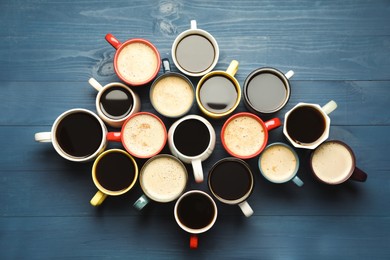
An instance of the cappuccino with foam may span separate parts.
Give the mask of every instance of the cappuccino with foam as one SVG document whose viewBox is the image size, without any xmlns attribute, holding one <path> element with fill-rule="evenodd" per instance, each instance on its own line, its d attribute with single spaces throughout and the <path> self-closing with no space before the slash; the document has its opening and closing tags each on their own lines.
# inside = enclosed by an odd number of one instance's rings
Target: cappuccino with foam
<svg viewBox="0 0 390 260">
<path fill-rule="evenodd" d="M 348 179 L 351 175 L 353 171 L 354 167 L 354 158 L 349 149 L 342 144 L 338 142 L 329 141 L 322 144 L 314 151 L 311 159 L 311 163 L 312 169 L 316 176 L 321 180 L 327 183 L 335 184 L 343 182 Z"/>
<path fill-rule="evenodd" d="M 185 189 L 187 182 L 187 172 L 185 166 L 175 157 L 168 155 L 159 155 L 149 160 L 144 166 L 141 171 L 140 178 L 140 183 L 143 190 L 147 196 L 155 201 L 162 202 L 169 202 L 179 197 Z"/>
</svg>

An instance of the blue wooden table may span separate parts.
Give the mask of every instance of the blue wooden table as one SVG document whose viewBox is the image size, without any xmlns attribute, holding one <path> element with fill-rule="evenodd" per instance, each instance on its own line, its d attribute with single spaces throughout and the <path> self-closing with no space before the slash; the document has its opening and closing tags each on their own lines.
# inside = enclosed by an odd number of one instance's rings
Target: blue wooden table
<svg viewBox="0 0 390 260">
<path fill-rule="evenodd" d="M 19 1 L 1 0 L 0 6 L 0 259 L 44 259 L 67 258 L 88 259 L 161 258 L 228 259 L 390 259 L 390 112 L 390 2 L 386 0 L 368 0 L 232 1 L 179 1 L 171 0 L 149 1 L 37 1 Z M 139 185 L 122 197 L 111 197 L 98 209 L 88 204 L 96 189 L 91 178 L 91 163 L 72 163 L 61 158 L 50 144 L 39 144 L 34 141 L 34 133 L 49 130 L 56 117 L 69 108 L 81 107 L 95 111 L 96 91 L 89 86 L 88 79 L 92 76 L 103 84 L 119 80 L 113 69 L 114 50 L 103 38 L 108 31 L 123 41 L 135 37 L 147 38 L 157 46 L 163 58 L 170 58 L 170 49 L 176 35 L 189 28 L 191 19 L 197 19 L 198 27 L 212 33 L 220 45 L 220 59 L 215 69 L 225 70 L 233 58 L 241 62 L 236 78 L 242 85 L 247 75 L 256 68 L 270 66 L 285 72 L 293 69 L 296 75 L 291 79 L 292 95 L 286 107 L 275 116 L 284 119 L 284 113 L 300 101 L 323 104 L 332 99 L 340 105 L 331 115 L 332 122 L 330 138 L 343 140 L 354 149 L 359 167 L 368 173 L 367 183 L 347 183 L 336 187 L 320 184 L 312 177 L 307 166 L 309 151 L 298 150 L 302 163 L 298 174 L 305 183 L 301 189 L 291 183 L 279 185 L 269 183 L 260 174 L 256 166 L 257 158 L 247 160 L 255 174 L 255 189 L 248 200 L 254 211 L 252 218 L 245 218 L 238 208 L 218 203 L 219 214 L 215 227 L 200 236 L 199 249 L 195 251 L 188 248 L 189 235 L 178 227 L 173 216 L 174 203 L 149 205 L 142 213 L 134 210 L 131 205 L 142 194 Z M 221 147 L 219 132 L 224 120 L 210 120 L 217 130 L 217 144 L 213 155 L 203 164 L 206 173 L 216 161 L 229 155 Z M 155 112 L 148 98 L 149 85 L 133 89 L 142 97 L 142 111 Z M 271 132 L 269 142 L 286 141 L 280 128 Z M 191 176 L 188 190 L 199 189 L 209 192 L 205 183 L 196 184 Z M 195 104 L 190 113 L 201 114 Z M 168 128 L 175 120 L 164 118 Z M 246 111 L 242 101 L 237 111 Z M 146 160 L 136 160 L 141 167 Z M 108 148 L 121 146 L 111 143 Z M 200 79 L 193 78 L 194 85 Z"/>
</svg>

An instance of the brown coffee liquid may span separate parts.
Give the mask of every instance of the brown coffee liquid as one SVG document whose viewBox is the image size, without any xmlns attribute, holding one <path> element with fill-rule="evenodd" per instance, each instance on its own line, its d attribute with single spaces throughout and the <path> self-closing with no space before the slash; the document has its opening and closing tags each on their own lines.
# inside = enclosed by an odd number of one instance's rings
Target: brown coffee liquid
<svg viewBox="0 0 390 260">
<path fill-rule="evenodd" d="M 201 154 L 208 148 L 210 141 L 210 133 L 206 125 L 202 122 L 196 119 L 188 119 L 183 121 L 179 124 L 175 130 L 173 137 L 174 144 L 179 152 L 187 156 L 196 156 Z"/>
<path fill-rule="evenodd" d="M 59 145 L 63 151 L 67 154 L 71 156 L 82 158 L 83 157 L 87 157 L 95 153 L 99 148 L 101 144 L 103 137 L 103 133 L 102 128 L 98 120 L 93 116 L 87 113 L 83 112 L 76 112 L 68 115 L 62 119 L 57 128 L 56 133 L 56 138 Z"/>
<path fill-rule="evenodd" d="M 262 72 L 253 77 L 250 81 L 247 86 L 246 92 L 249 102 L 257 111 L 262 112 L 271 112 L 277 110 L 283 104 L 287 97 L 287 90 L 285 85 L 283 81 L 276 74 L 266 72 Z"/>
<path fill-rule="evenodd" d="M 124 88 L 118 87 L 111 87 L 104 91 L 104 92 L 101 96 L 99 104 L 102 111 L 107 117 L 114 119 L 118 118 L 122 118 L 129 114 L 133 107 L 133 100 L 130 92 Z"/>
<path fill-rule="evenodd" d="M 176 50 L 176 59 L 180 66 L 185 70 L 192 73 L 200 73 L 208 69 L 212 65 L 215 58 L 215 51 L 212 43 L 205 37 L 201 35 L 195 34 L 191 34 L 182 39 L 178 44 Z"/>
<path fill-rule="evenodd" d="M 209 78 L 204 81 L 201 87 L 199 92 L 200 100 L 203 106 L 209 111 L 215 113 L 223 113 L 228 111 L 234 106 L 237 101 L 238 94 L 235 86 L 233 82 L 228 78 L 223 76 L 217 75 Z"/>
<path fill-rule="evenodd" d="M 179 217 L 180 222 L 189 228 L 194 229 L 200 229 L 205 227 L 209 225 L 213 220 L 215 214 L 215 210 L 214 206 L 212 202 L 209 198 L 202 194 L 196 193 L 191 193 L 181 199 L 177 209 L 178 219 Z"/>
<path fill-rule="evenodd" d="M 213 193 L 222 199 L 231 201 L 238 200 L 245 197 L 251 190 L 253 179 L 252 181 L 252 176 L 247 167 L 240 162 L 235 160 L 225 160 L 216 165 L 210 172 L 209 181 L 209 186 Z"/>
<path fill-rule="evenodd" d="M 135 167 L 132 161 L 129 157 L 122 153 L 116 152 L 111 152 L 104 155 L 99 161 L 96 167 L 96 178 L 101 185 L 106 189 L 112 191 L 120 191 L 125 189 L 129 187 L 133 181 L 135 176 Z"/>
<path fill-rule="evenodd" d="M 317 109 L 310 106 L 302 106 L 293 110 L 290 114 L 286 122 L 287 126 L 287 131 L 289 135 L 295 142 L 300 143 L 306 144 L 313 143 L 321 137 L 325 130 L 325 120 L 322 114 Z"/>
</svg>

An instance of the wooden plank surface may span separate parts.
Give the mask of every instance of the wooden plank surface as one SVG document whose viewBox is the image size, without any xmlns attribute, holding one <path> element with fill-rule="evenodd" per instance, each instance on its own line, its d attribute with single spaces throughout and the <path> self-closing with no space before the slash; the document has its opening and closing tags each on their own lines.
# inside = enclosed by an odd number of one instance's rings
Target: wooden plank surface
<svg viewBox="0 0 390 260">
<path fill-rule="evenodd" d="M 390 73 L 390 2 L 386 0 L 312 1 L 308 0 L 286 1 L 260 0 L 230 1 L 190 1 L 168 0 L 138 1 L 55 1 L 21 0 L 23 1 L 0 1 L 0 173 L 0 259 L 53 259 L 58 258 L 93 259 L 174 259 L 230 259 L 390 259 L 390 169 L 389 156 L 390 138 Z M 301 163 L 299 175 L 305 184 L 301 189 L 290 183 L 279 185 L 269 183 L 259 174 L 256 157 L 248 161 L 255 176 L 255 188 L 248 201 L 256 213 L 247 220 L 237 207 L 218 204 L 219 215 L 215 227 L 200 236 L 200 248 L 194 252 L 188 248 L 189 235 L 179 228 L 173 218 L 173 203 L 163 204 L 152 203 L 142 212 L 135 211 L 131 205 L 142 193 L 138 183 L 129 193 L 119 197 L 111 197 L 99 208 L 93 208 L 88 202 L 97 190 L 90 178 L 92 162 L 79 164 L 66 161 L 56 154 L 51 144 L 40 144 L 33 141 L 34 133 L 49 130 L 56 117 L 68 108 L 81 107 L 95 111 L 95 90 L 86 83 L 93 76 L 103 84 L 118 80 L 112 65 L 114 50 L 103 38 L 110 31 L 122 41 L 134 37 L 145 37 L 155 44 L 163 57 L 170 58 L 171 45 L 177 35 L 188 28 L 191 19 L 196 19 L 199 27 L 212 33 L 219 43 L 220 59 L 215 69 L 224 71 L 233 58 L 241 62 L 236 76 L 241 85 L 252 70 L 264 66 L 271 66 L 285 72 L 291 69 L 296 73 L 291 79 L 292 95 L 286 107 L 274 116 L 283 120 L 285 113 L 300 101 L 323 104 L 332 99 L 338 103 L 338 109 L 331 114 L 332 126 L 329 138 L 343 140 L 354 149 L 358 167 L 369 173 L 367 183 L 347 183 L 333 188 L 316 182 L 306 166 L 310 151 L 298 150 Z M 203 163 L 205 174 L 216 161 L 229 155 L 222 148 L 219 135 L 224 120 L 209 119 L 217 133 L 217 146 L 211 157 Z M 142 110 L 156 113 L 148 100 L 149 86 L 134 88 L 142 100 Z M 186 165 L 191 177 L 187 190 L 200 189 L 209 192 L 206 183 L 196 184 L 193 180 L 191 167 Z M 271 132 L 269 142 L 286 141 L 280 128 Z M 168 128 L 176 120 L 162 118 Z M 189 113 L 201 114 L 195 103 Z M 237 111 L 246 111 L 242 101 Z M 138 166 L 142 166 L 146 161 L 137 159 Z M 196 86 L 199 78 L 190 78 Z M 108 147 L 122 147 L 111 142 Z M 162 152 L 170 153 L 166 146 Z"/>
</svg>

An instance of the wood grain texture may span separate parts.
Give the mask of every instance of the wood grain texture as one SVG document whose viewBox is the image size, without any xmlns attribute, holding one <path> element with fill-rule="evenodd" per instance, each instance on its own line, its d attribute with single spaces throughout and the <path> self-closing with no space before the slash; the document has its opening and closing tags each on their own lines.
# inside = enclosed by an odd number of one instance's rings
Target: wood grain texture
<svg viewBox="0 0 390 260">
<path fill-rule="evenodd" d="M 4 0 L 0 4 L 0 152 L 0 259 L 252 259 L 390 259 L 390 166 L 389 162 L 390 132 L 390 73 L 390 4 L 388 0 L 298 1 L 250 0 L 239 1 L 225 0 L 212 1 L 194 0 L 112 1 Z M 199 28 L 209 31 L 217 39 L 220 49 L 220 59 L 215 69 L 225 70 L 233 58 L 241 62 L 236 77 L 241 85 L 252 70 L 267 65 L 283 71 L 294 70 L 295 74 L 291 79 L 292 93 L 287 106 L 274 116 L 283 119 L 286 112 L 299 102 L 324 104 L 333 98 L 339 106 L 331 115 L 330 138 L 344 141 L 354 149 L 358 167 L 368 173 L 367 183 L 348 182 L 336 187 L 321 184 L 312 177 L 307 164 L 311 151 L 299 150 L 300 164 L 299 176 L 305 183 L 301 189 L 290 183 L 279 185 L 269 183 L 261 176 L 257 167 L 257 158 L 247 160 L 255 176 L 255 188 L 248 200 L 254 211 L 252 218 L 245 218 L 237 206 L 230 206 L 217 202 L 219 214 L 216 224 L 209 232 L 200 235 L 200 248 L 195 252 L 188 249 L 189 236 L 176 225 L 173 215 L 174 202 L 166 204 L 152 203 L 140 213 L 131 206 L 142 193 L 138 182 L 131 191 L 119 197 L 109 197 L 99 209 L 88 203 L 97 190 L 91 179 L 92 162 L 76 164 L 62 159 L 49 143 L 41 144 L 34 141 L 34 133 L 49 130 L 56 117 L 66 110 L 77 107 L 95 110 L 96 91 L 87 83 L 92 76 L 103 84 L 119 80 L 115 74 L 112 63 L 115 51 L 103 38 L 109 31 L 122 41 L 135 37 L 145 37 L 157 46 L 163 58 L 171 58 L 171 46 L 176 36 L 189 27 L 190 19 L 196 19 Z M 217 133 L 216 149 L 203 166 L 206 175 L 216 161 L 229 155 L 222 148 L 219 133 L 225 120 L 210 120 Z M 155 112 L 149 100 L 149 86 L 133 88 L 141 97 L 143 111 Z M 186 165 L 190 179 L 186 190 L 199 189 L 209 192 L 206 183 L 194 183 L 190 165 Z M 279 128 L 270 132 L 269 143 L 278 141 L 287 142 Z M 176 120 L 161 117 L 168 128 Z M 201 114 L 195 103 L 189 113 Z M 121 148 L 121 144 L 109 143 L 108 148 Z M 247 110 L 242 101 L 236 112 Z M 136 159 L 139 167 L 147 160 Z M 199 78 L 190 78 L 196 86 Z M 170 153 L 166 146 L 162 153 Z"/>
</svg>

